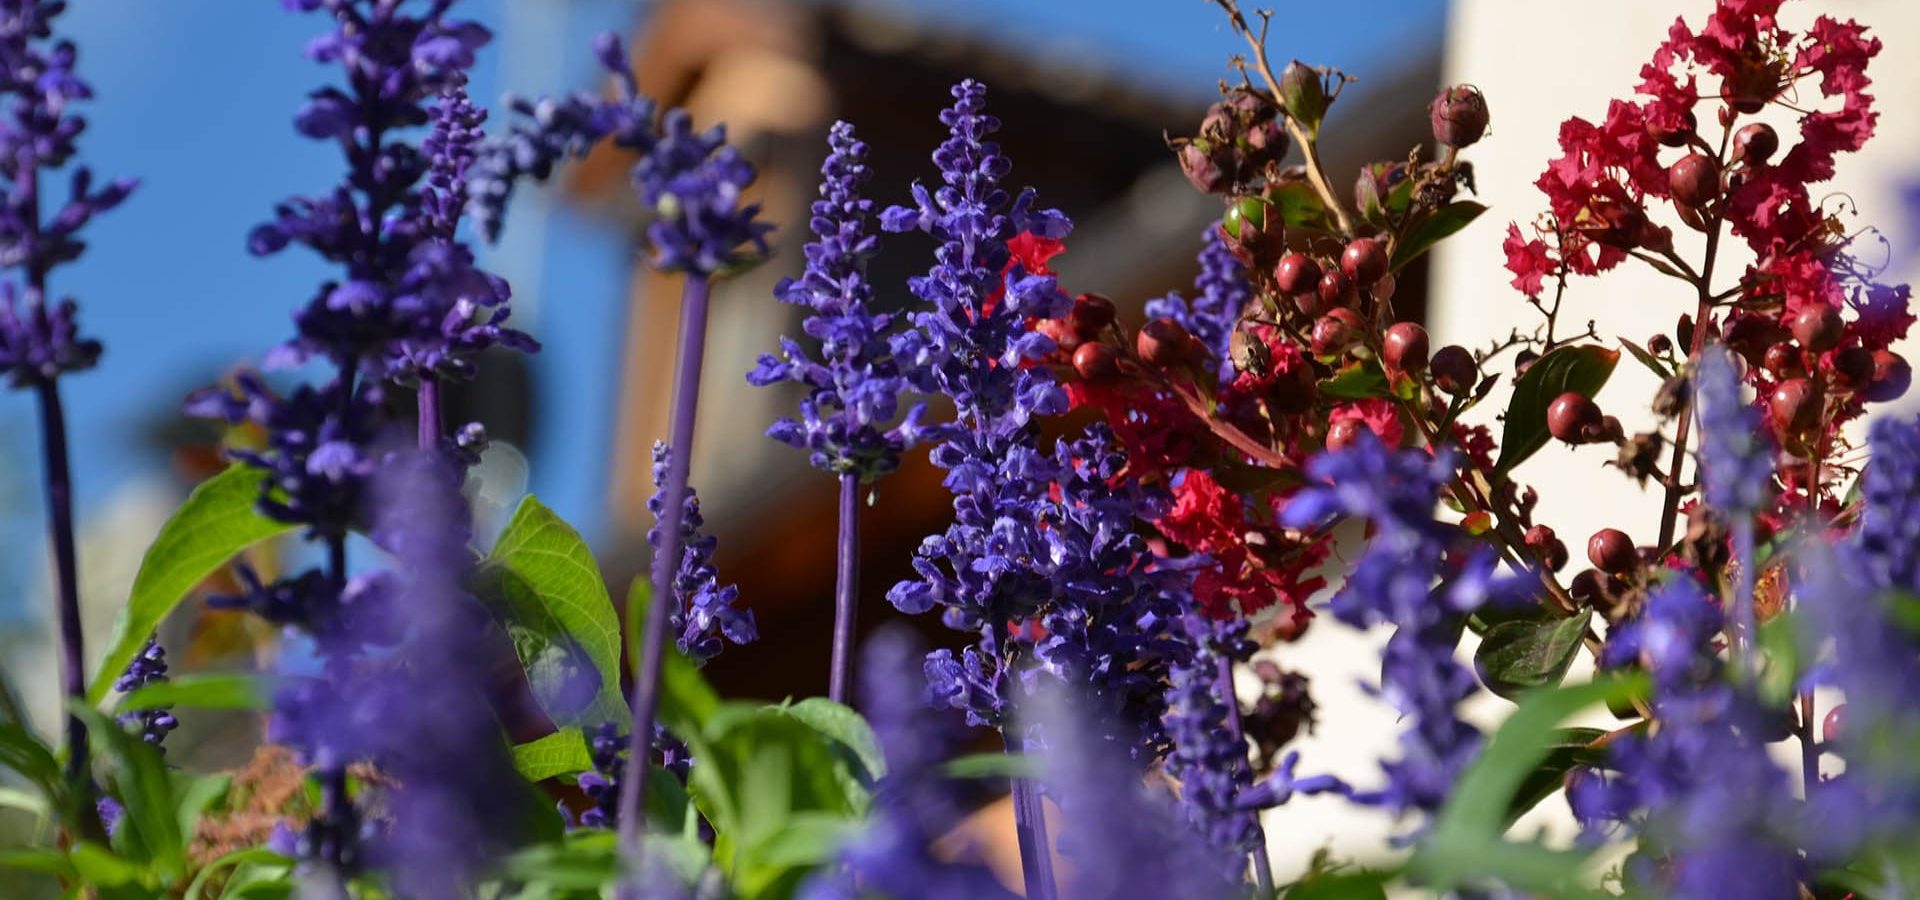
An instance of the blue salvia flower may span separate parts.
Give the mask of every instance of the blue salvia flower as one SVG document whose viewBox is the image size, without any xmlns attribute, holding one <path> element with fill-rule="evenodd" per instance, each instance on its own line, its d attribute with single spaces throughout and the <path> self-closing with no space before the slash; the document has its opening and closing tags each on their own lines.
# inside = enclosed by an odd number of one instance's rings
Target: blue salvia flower
<svg viewBox="0 0 1920 900">
<path fill-rule="evenodd" d="M 1839 733 L 1821 748 L 1845 759 L 1845 772 L 1820 782 L 1811 796 L 1805 846 L 1818 862 L 1842 863 L 1869 841 L 1906 841 L 1920 825 L 1920 767 L 1909 750 L 1920 737 L 1920 643 L 1912 612 L 1920 534 L 1920 421 L 1885 417 L 1870 427 L 1870 462 L 1862 477 L 1860 522 L 1852 535 L 1829 550 L 1818 545 L 1802 546 L 1795 555 L 1803 561 L 1795 576 L 1800 615 L 1806 624 L 1801 637 L 1808 658 L 1820 660 L 1808 677 L 1809 682 L 1838 689 L 1844 696 Z"/>
<path fill-rule="evenodd" d="M 150 638 L 146 645 L 116 680 L 114 686 L 116 692 L 127 694 L 152 684 L 161 683 L 167 681 L 167 667 L 164 648 L 154 639 Z M 117 717 L 120 724 L 136 732 L 145 742 L 160 748 L 166 735 L 178 727 L 178 721 L 167 708 L 150 708 L 127 713 Z"/>
<path fill-rule="evenodd" d="M 1260 833 L 1255 813 L 1241 807 L 1241 796 L 1251 787 L 1253 774 L 1245 735 L 1235 727 L 1234 715 L 1220 689 L 1222 665 L 1248 660 L 1258 646 L 1246 638 L 1249 626 L 1245 620 L 1217 620 L 1189 612 L 1180 619 L 1193 648 L 1189 658 L 1172 667 L 1167 690 L 1166 728 L 1172 747 L 1166 758 L 1166 773 L 1179 782 L 1181 807 L 1188 819 L 1212 845 L 1224 851 L 1238 873 L 1244 853 L 1257 849 Z"/>
<path fill-rule="evenodd" d="M 808 266 L 800 279 L 784 279 L 774 288 L 777 299 L 812 309 L 802 329 L 820 345 L 817 358 L 794 340 L 783 337 L 781 355 L 764 354 L 747 380 L 758 387 L 791 380 L 808 388 L 797 419 L 781 417 L 768 431 L 770 437 L 809 452 L 815 468 L 871 481 L 897 468 L 901 454 L 921 437 L 925 404 L 915 404 L 901 421 L 895 422 L 900 396 L 907 388 L 898 357 L 911 351 L 908 336 L 893 332 L 893 315 L 870 310 L 873 291 L 865 276 L 866 261 L 878 251 L 877 239 L 867 231 L 873 203 L 859 193 L 871 174 L 866 163 L 867 148 L 845 121 L 832 125 L 819 198 L 813 204 L 810 225 L 817 239 L 804 247 Z"/>
<path fill-rule="evenodd" d="M 482 127 L 488 114 L 473 104 L 468 94 L 464 76 L 450 77 L 432 111 L 432 132 L 422 141 L 421 150 L 428 156 L 429 164 L 426 180 L 431 191 L 423 199 L 423 205 L 434 235 L 444 240 L 453 239 L 469 202 L 471 173 L 484 137 Z"/>
<path fill-rule="evenodd" d="M 327 194 L 294 198 L 277 206 L 275 220 L 254 229 L 248 245 L 256 255 L 271 254 L 297 242 L 343 269 L 341 280 L 326 283 L 295 317 L 300 334 L 269 359 L 278 366 L 320 356 L 373 377 L 411 379 L 444 362 L 416 345 L 434 343 L 451 329 L 464 341 L 532 348 L 524 336 L 498 325 L 507 302 L 502 281 L 472 270 L 470 254 L 450 237 L 448 185 L 435 185 L 428 172 L 466 168 L 473 109 L 460 98 L 465 75 L 491 34 L 477 23 L 449 17 L 452 2 L 431 3 L 426 9 L 378 0 L 298 0 L 295 9 L 326 11 L 336 28 L 308 46 L 309 58 L 342 68 L 348 90 L 330 86 L 315 91 L 295 118 L 296 129 L 311 139 L 338 142 L 350 165 L 346 178 Z M 442 98 L 431 152 L 399 135 L 435 119 L 427 101 Z M 467 320 L 485 319 L 495 329 L 485 336 L 444 322 L 462 301 L 477 310 L 461 310 Z"/>
<path fill-rule="evenodd" d="M 887 595 L 896 608 L 913 615 L 940 605 L 947 626 L 981 635 L 957 660 L 949 650 L 928 657 L 929 678 L 942 702 L 966 709 L 974 723 L 999 725 L 1006 704 L 1001 692 L 1008 625 L 1035 615 L 1052 594 L 1051 581 L 1028 564 L 1047 549 L 1039 528 L 1056 465 L 1038 446 L 1034 416 L 1064 412 L 1066 397 L 1047 369 L 1022 365 L 1052 351 L 1052 340 L 1025 327 L 1029 317 L 1050 318 L 1064 314 L 1071 303 L 1052 278 L 1032 275 L 1009 261 L 1007 242 L 1023 231 L 1058 239 L 1071 227 L 1059 212 L 1033 212 L 1031 190 L 1011 200 L 999 184 L 1010 164 L 989 138 L 999 122 L 985 112 L 985 86 L 969 79 L 954 88 L 955 105 L 940 114 L 951 135 L 933 154 L 944 184 L 932 193 L 916 182 L 913 207 L 891 207 L 881 215 L 886 231 L 924 230 L 941 242 L 933 269 L 909 281 L 911 291 L 928 306 L 911 315 L 919 334 L 908 377 L 917 390 L 953 398 L 958 421 L 930 456 L 947 473 L 945 484 L 954 495 L 955 521 L 944 534 L 928 537 L 912 561 L 918 578 L 895 585 Z"/>
<path fill-rule="evenodd" d="M 1148 491 L 1125 472 L 1127 462 L 1104 423 L 1095 423 L 1076 439 L 1058 441 L 1053 452 L 1054 495 L 1040 507 L 1040 548 L 1022 564 L 1047 581 L 1052 593 L 1040 618 L 1046 634 L 1033 646 L 1038 668 L 1068 685 L 1074 700 L 1097 707 L 1078 713 L 1086 722 L 1113 725 L 1120 729 L 1105 737 L 1144 762 L 1157 759 L 1167 751 L 1165 686 L 1173 666 L 1189 661 L 1194 651 L 1189 634 L 1178 626 L 1181 614 L 1192 607 L 1181 573 L 1163 568 L 1139 532 L 1139 525 L 1165 511 L 1165 497 Z"/>
<path fill-rule="evenodd" d="M 1582 770 L 1571 781 L 1567 798 L 1576 816 L 1594 835 L 1620 823 L 1639 839 L 1639 849 L 1624 867 L 1631 887 L 1675 898 L 1744 897 L 1796 897 L 1801 870 L 1792 842 L 1797 809 L 1786 773 L 1772 762 L 1759 735 L 1767 729 L 1766 711 L 1745 691 L 1729 682 L 1712 643 L 1725 624 L 1721 611 L 1691 578 L 1676 577 L 1654 590 L 1639 615 L 1612 635 L 1601 662 L 1609 667 L 1637 663 L 1654 677 L 1652 704 L 1657 727 L 1643 734 L 1627 734 L 1609 745 L 1605 772 Z"/>
<path fill-rule="evenodd" d="M 625 776 L 628 736 L 610 721 L 593 730 L 588 739 L 592 769 L 577 776 L 576 783 L 589 800 L 589 806 L 576 817 L 562 805 L 562 811 L 571 827 L 610 829 L 617 827 L 619 812 L 618 805 L 620 780 Z M 693 761 L 686 745 L 657 723 L 653 730 L 653 763 L 675 777 L 684 785 L 689 775 Z"/>
<path fill-rule="evenodd" d="M 534 101 L 511 99 L 508 107 L 522 117 L 501 138 L 484 144 L 471 181 L 469 209 L 488 239 L 497 239 L 515 185 L 523 179 L 546 180 L 560 162 L 581 156 L 604 139 L 639 156 L 631 175 L 642 203 L 657 215 L 647 231 L 654 266 L 662 271 L 704 276 L 745 265 L 767 254 L 766 236 L 773 226 L 758 221 L 759 205 L 745 202 L 744 193 L 756 178 L 755 169 L 727 142 L 723 126 L 695 132 L 690 115 L 678 108 L 661 113 L 652 101 L 639 95 L 624 48 L 615 34 L 602 34 L 594 40 L 594 55 L 615 80 L 617 94 L 611 99 L 585 94 Z"/>
<path fill-rule="evenodd" d="M 886 772 L 875 787 L 871 813 L 863 829 L 840 850 L 837 862 L 814 876 L 799 890 L 801 900 L 850 900 L 879 897 L 895 900 L 1012 900 L 1015 896 L 1000 885 L 991 872 L 967 853 L 935 853 L 932 845 L 949 834 L 967 812 L 950 783 L 937 770 L 959 744 L 954 722 L 927 707 L 912 675 L 922 651 L 910 633 L 896 626 L 876 633 L 865 645 L 859 673 L 861 706 L 886 761 Z"/>
<path fill-rule="evenodd" d="M 1307 465 L 1312 484 L 1294 497 L 1281 518 L 1288 527 L 1320 527 L 1336 517 L 1364 519 L 1373 535 L 1329 607 L 1337 619 L 1359 629 L 1387 623 L 1395 629 L 1384 650 L 1379 695 L 1410 723 L 1400 738 L 1400 759 L 1381 762 L 1387 782 L 1379 789 L 1354 791 L 1355 802 L 1384 807 L 1400 814 L 1412 809 L 1430 815 L 1438 811 L 1483 742 L 1482 733 L 1459 717 L 1458 705 L 1478 690 L 1475 675 L 1453 658 L 1463 618 L 1487 601 L 1498 585 L 1490 552 L 1473 547 L 1459 528 L 1433 519 L 1433 510 L 1455 467 L 1450 452 L 1392 451 L 1368 434 L 1349 448 L 1320 454 Z"/>
<path fill-rule="evenodd" d="M 1243 266 L 1226 245 L 1217 222 L 1203 232 L 1203 247 L 1198 256 L 1200 271 L 1194 281 L 1192 301 L 1176 293 L 1147 301 L 1144 312 L 1148 318 L 1169 318 L 1175 320 L 1210 350 L 1219 364 L 1218 375 L 1223 382 L 1231 379 L 1234 371 L 1230 342 L 1244 307 L 1253 294 Z"/>
<path fill-rule="evenodd" d="M 671 601 L 675 606 L 670 621 L 681 651 L 699 664 L 718 654 L 728 641 L 740 646 L 759 638 L 753 612 L 737 607 L 738 586 L 719 584 L 712 559 L 718 538 L 702 533 L 704 523 L 696 493 L 689 486 L 681 526 L 681 562 L 674 579 Z M 669 468 L 671 450 L 662 442 L 656 442 L 653 449 L 653 480 L 657 491 L 648 503 L 657 523 L 648 533 L 649 544 L 657 548 L 662 544 L 658 528 L 664 493 L 663 483 Z"/>
<path fill-rule="evenodd" d="M 1758 412 L 1742 401 L 1739 377 L 1730 354 L 1715 346 L 1702 354 L 1696 370 L 1695 383 L 1701 440 L 1701 462 L 1707 503 L 1725 513 L 1751 514 L 1772 500 L 1773 459 Z"/>
</svg>

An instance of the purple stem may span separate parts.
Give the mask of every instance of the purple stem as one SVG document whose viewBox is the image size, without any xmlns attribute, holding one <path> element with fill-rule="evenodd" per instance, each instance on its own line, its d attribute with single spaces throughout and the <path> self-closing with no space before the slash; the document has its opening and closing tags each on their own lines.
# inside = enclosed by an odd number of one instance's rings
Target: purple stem
<svg viewBox="0 0 1920 900">
<path fill-rule="evenodd" d="M 657 529 L 661 539 L 652 562 L 652 593 L 638 655 L 629 743 L 629 775 L 621 780 L 619 811 L 619 837 L 630 866 L 638 867 L 644 824 L 646 769 L 651 756 L 651 738 L 657 706 L 662 661 L 670 612 L 674 603 L 671 588 L 682 553 L 681 535 L 708 318 L 709 282 L 705 276 L 689 275 L 683 285 L 680 337 L 669 444 L 672 450 Z M 635 895 L 624 883 L 616 895 L 625 900 Z"/>
<path fill-rule="evenodd" d="M 1038 787 L 1031 779 L 1017 778 L 1012 780 L 1012 797 L 1017 840 L 1021 855 L 1024 883 L 1028 900 L 1057 900 L 1057 890 L 1051 855 L 1051 848 L 1042 800 Z M 1023 753 L 1024 742 L 1015 732 L 1002 730 L 1008 754 Z"/>
<path fill-rule="evenodd" d="M 417 395 L 418 417 L 418 447 L 423 450 L 433 450 L 439 446 L 442 430 L 441 397 L 440 384 L 434 375 L 424 373 L 420 378 Z"/>
<path fill-rule="evenodd" d="M 77 567 L 73 522 L 71 481 L 64 415 L 57 384 L 53 378 L 40 378 L 37 383 L 44 454 L 44 468 L 49 530 L 55 560 L 63 687 L 68 700 L 83 701 L 86 693 L 82 623 L 77 587 Z M 69 754 L 66 773 L 80 805 L 90 808 L 91 785 L 87 731 L 77 716 L 69 714 L 66 725 Z"/>
<path fill-rule="evenodd" d="M 846 703 L 850 677 L 852 648 L 857 617 L 859 568 L 858 515 L 859 475 L 845 472 L 841 477 L 838 546 L 838 565 L 829 693 L 829 698 L 836 703 Z"/>
<path fill-rule="evenodd" d="M 1735 658 L 1739 665 L 1739 675 L 1748 680 L 1755 675 L 1754 648 L 1757 628 L 1755 616 L 1755 535 L 1753 519 L 1750 514 L 1740 514 L 1733 523 L 1733 549 L 1735 564 L 1739 572 L 1734 605 Z"/>
<path fill-rule="evenodd" d="M 1241 749 L 1244 763 L 1245 740 L 1240 708 L 1233 680 L 1233 660 L 1223 655 L 1219 658 L 1216 686 L 1221 701 L 1225 703 L 1228 717 L 1227 724 L 1231 743 Z M 1273 876 L 1263 827 L 1259 823 L 1259 811 L 1251 812 L 1256 845 L 1251 854 L 1258 895 L 1264 898 L 1274 896 Z"/>
</svg>

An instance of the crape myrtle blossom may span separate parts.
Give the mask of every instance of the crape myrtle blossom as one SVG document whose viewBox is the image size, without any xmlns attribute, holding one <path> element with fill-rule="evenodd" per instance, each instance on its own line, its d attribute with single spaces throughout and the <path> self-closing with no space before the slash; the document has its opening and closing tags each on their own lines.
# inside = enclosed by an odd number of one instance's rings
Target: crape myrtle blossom
<svg viewBox="0 0 1920 900">
<path fill-rule="evenodd" d="M 680 563 L 673 578 L 671 624 L 680 650 L 697 663 L 703 663 L 722 651 L 726 642 L 742 645 L 757 640 L 758 632 L 752 611 L 737 607 L 738 589 L 735 585 L 720 585 L 712 560 L 718 538 L 702 533 L 704 523 L 697 495 L 690 485 L 686 490 L 684 509 L 680 522 Z M 654 443 L 652 469 L 656 493 L 648 502 L 657 522 L 648 532 L 648 542 L 658 552 L 664 552 L 660 531 L 665 493 L 664 485 L 671 463 L 671 452 L 664 442 Z"/>
<path fill-rule="evenodd" d="M 1400 735 L 1401 757 L 1381 763 L 1387 779 L 1379 789 L 1353 791 L 1354 802 L 1405 812 L 1436 813 L 1484 740 L 1479 730 L 1459 717 L 1458 705 L 1479 689 L 1473 672 L 1453 659 L 1463 618 L 1491 600 L 1506 602 L 1519 581 L 1497 575 L 1491 550 L 1470 540 L 1460 528 L 1434 519 L 1434 508 L 1456 465 L 1455 451 L 1391 450 L 1363 429 L 1352 446 L 1315 456 L 1306 470 L 1312 484 L 1291 499 L 1282 515 L 1288 527 L 1320 527 L 1339 517 L 1366 520 L 1371 532 L 1364 552 L 1353 562 L 1347 580 L 1329 605 L 1338 620 L 1359 629 L 1387 623 L 1395 629 L 1384 650 L 1379 695 L 1405 717 L 1409 727 Z"/>
<path fill-rule="evenodd" d="M 872 896 L 940 900 L 1012 900 L 1016 895 L 1006 890 L 968 848 L 937 852 L 933 846 L 951 833 L 969 811 L 953 784 L 937 770 L 961 742 L 951 710 L 930 708 L 913 676 L 924 653 L 911 632 L 894 625 L 875 634 L 863 647 L 860 671 L 860 704 L 886 762 L 886 773 L 874 788 L 872 814 L 864 827 L 839 850 L 837 864 L 824 867 L 804 884 L 797 895 L 805 900 L 853 900 Z"/>
<path fill-rule="evenodd" d="M 773 291 L 779 300 L 811 309 L 802 330 L 820 345 L 816 355 L 793 339 L 782 337 L 780 355 L 763 354 L 747 380 L 758 387 L 792 381 L 807 387 L 798 419 L 781 417 L 768 431 L 769 437 L 810 452 L 811 465 L 828 472 L 852 475 L 869 482 L 898 468 L 900 454 L 921 438 L 925 404 L 914 404 L 901 421 L 895 422 L 901 395 L 907 391 L 900 358 L 913 354 L 916 334 L 894 330 L 894 314 L 872 312 L 873 289 L 865 277 L 866 261 L 878 251 L 877 237 L 867 232 L 873 203 L 859 194 L 870 173 L 866 163 L 867 148 L 845 121 L 832 125 L 819 199 L 813 202 L 810 225 L 817 239 L 805 245 L 806 269 L 800 279 L 784 278 Z"/>
<path fill-rule="evenodd" d="M 1575 815 L 1593 835 L 1619 824 L 1639 839 L 1639 848 L 1624 867 L 1631 886 L 1676 898 L 1741 897 L 1796 897 L 1801 865 L 1792 848 L 1798 811 L 1787 774 L 1772 762 L 1759 735 L 1767 732 L 1769 714 L 1746 689 L 1728 680 L 1713 643 L 1725 624 L 1722 612 L 1690 576 L 1678 572 L 1653 591 L 1641 612 L 1612 635 L 1600 662 L 1611 668 L 1635 663 L 1653 677 L 1652 713 L 1659 727 L 1625 735 L 1609 744 L 1604 770 L 1578 770 L 1570 780 L 1567 799 Z"/>
</svg>

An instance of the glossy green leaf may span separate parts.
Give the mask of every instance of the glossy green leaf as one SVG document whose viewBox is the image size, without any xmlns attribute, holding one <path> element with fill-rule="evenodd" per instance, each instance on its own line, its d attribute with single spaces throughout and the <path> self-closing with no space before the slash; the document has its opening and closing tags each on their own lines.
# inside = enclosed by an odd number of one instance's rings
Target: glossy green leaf
<svg viewBox="0 0 1920 900">
<path fill-rule="evenodd" d="M 1451 203 L 1434 211 L 1420 220 L 1396 244 L 1389 262 L 1389 271 L 1396 272 L 1426 253 L 1439 242 L 1465 228 L 1488 209 L 1485 205 L 1473 201 L 1463 200 Z"/>
<path fill-rule="evenodd" d="M 1592 747 L 1593 743 L 1606 735 L 1605 731 L 1593 728 L 1563 728 L 1555 731 L 1548 741 L 1548 754 L 1523 780 L 1508 810 L 1508 822 L 1516 820 L 1563 787 L 1566 774 L 1576 766 L 1589 765 L 1599 762 L 1605 751 Z"/>
<path fill-rule="evenodd" d="M 1504 475 L 1546 445 L 1550 437 L 1546 421 L 1547 407 L 1562 393 L 1575 392 L 1591 397 L 1597 394 L 1611 376 L 1620 355 L 1618 351 L 1595 345 L 1561 346 L 1537 360 L 1515 381 L 1514 392 L 1505 417 L 1499 457 L 1495 466 L 1495 475 Z"/>
<path fill-rule="evenodd" d="M 198 485 L 183 504 L 163 526 L 143 557 L 125 608 L 107 645 L 108 649 L 88 688 L 87 701 L 98 706 L 110 693 L 112 685 L 164 619 L 192 589 L 248 547 L 292 530 L 295 526 L 270 520 L 255 509 L 263 477 L 259 471 L 237 464 Z"/>
<path fill-rule="evenodd" d="M 593 767 L 591 754 L 581 729 L 565 728 L 535 740 L 514 746 L 512 750 L 516 770 L 530 782 L 538 782 L 554 777 L 587 771 Z"/>
<path fill-rule="evenodd" d="M 1593 611 L 1587 609 L 1573 617 L 1507 621 L 1493 626 L 1486 631 L 1475 655 L 1476 668 L 1483 682 L 1495 694 L 1511 700 L 1528 691 L 1561 683 L 1580 648 Z"/>
<path fill-rule="evenodd" d="M 119 712 L 172 707 L 229 710 L 264 710 L 271 706 L 271 692 L 268 680 L 256 675 L 231 673 L 207 673 L 182 675 L 144 686 L 125 696 L 116 706 Z"/>
<path fill-rule="evenodd" d="M 852 752 L 862 764 L 869 779 L 875 780 L 884 775 L 886 767 L 884 756 L 873 731 L 864 718 L 848 706 L 820 697 L 811 697 L 781 708 L 789 715 L 799 719 L 821 734 L 837 742 Z"/>
<path fill-rule="evenodd" d="M 1391 396 L 1390 383 L 1376 360 L 1369 359 L 1346 366 L 1331 377 L 1318 383 L 1320 393 L 1330 398 L 1342 400 L 1357 400 Z"/>
<path fill-rule="evenodd" d="M 186 846 L 172 780 L 159 751 L 95 709 L 75 701 L 68 710 L 83 720 L 94 743 L 112 763 L 116 793 L 125 810 L 122 824 L 114 838 L 115 848 L 125 855 L 138 851 L 138 859 L 147 860 L 161 880 L 171 882 L 186 870 Z"/>
<path fill-rule="evenodd" d="M 530 495 L 517 508 L 482 567 L 479 579 L 490 603 L 513 642 L 544 710 L 559 724 L 593 725 L 610 720 L 624 725 L 631 717 L 619 689 L 621 625 L 590 549 L 576 530 Z"/>
</svg>

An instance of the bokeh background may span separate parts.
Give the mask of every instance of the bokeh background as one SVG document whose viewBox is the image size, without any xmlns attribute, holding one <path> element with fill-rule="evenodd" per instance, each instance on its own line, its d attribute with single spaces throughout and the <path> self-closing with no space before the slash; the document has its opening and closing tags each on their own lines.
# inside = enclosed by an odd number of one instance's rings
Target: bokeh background
<svg viewBox="0 0 1920 900">
<path fill-rule="evenodd" d="M 780 230 L 774 260 L 717 293 L 693 478 L 721 544 L 719 567 L 761 619 L 762 644 L 722 655 L 710 673 L 727 692 L 773 698 L 824 692 L 832 583 L 833 483 L 760 433 L 795 397 L 747 387 L 743 374 L 798 318 L 769 295 L 777 278 L 798 273 L 805 212 L 832 119 L 853 119 L 873 148 L 877 199 L 903 201 L 911 179 L 929 177 L 947 85 L 967 75 L 988 81 L 1018 184 L 1032 184 L 1079 223 L 1059 268 L 1069 290 L 1106 292 L 1127 310 L 1190 281 L 1200 237 L 1219 205 L 1192 192 L 1163 147 L 1162 132 L 1190 132 L 1243 47 L 1206 0 L 466 0 L 463 10 L 496 28 L 472 86 L 476 100 L 602 88 L 587 41 L 608 28 L 630 36 L 643 90 L 729 129 L 762 170 L 760 196 Z M 265 0 L 109 0 L 76 4 L 62 20 L 98 93 L 82 152 L 99 173 L 143 178 L 136 197 L 89 228 L 91 251 L 56 287 L 81 301 L 84 325 L 108 346 L 99 370 L 66 380 L 82 526 L 83 593 L 93 647 L 107 635 L 148 540 L 196 479 L 213 470 L 212 435 L 178 415 L 180 398 L 278 343 L 324 270 L 297 251 L 259 260 L 245 254 L 244 236 L 284 196 L 324 189 L 340 167 L 334 148 L 297 137 L 290 119 L 306 93 L 331 75 L 299 52 L 321 23 Z M 1350 184 L 1360 162 L 1397 159 L 1428 137 L 1424 106 L 1441 83 L 1474 82 L 1489 96 L 1494 130 L 1470 152 L 1489 213 L 1403 282 L 1399 308 L 1425 317 L 1440 341 L 1483 345 L 1529 319 L 1500 266 L 1505 222 L 1529 220 L 1542 204 L 1531 184 L 1552 152 L 1560 119 L 1603 114 L 1607 98 L 1626 93 L 1674 15 L 1703 16 L 1709 0 L 1345 0 L 1332 4 L 1286 1 L 1276 15 L 1269 50 L 1357 76 L 1331 112 L 1325 145 L 1335 184 Z M 649 444 L 664 432 L 677 296 L 636 263 L 637 208 L 625 187 L 626 162 L 610 154 L 586 159 L 545 191 L 524 191 L 486 265 L 513 282 L 517 323 L 546 345 L 534 358 L 483 363 L 484 379 L 455 396 L 453 415 L 484 420 L 498 442 L 483 466 L 482 510 L 502 511 L 531 491 L 586 533 L 617 589 L 644 567 Z M 1843 166 L 1834 192 L 1857 202 L 1897 279 L 1913 234 L 1901 196 L 1917 174 L 1920 7 L 1908 0 L 1809 0 L 1788 5 L 1789 28 L 1826 12 L 1863 19 L 1888 46 L 1873 66 L 1882 115 L 1879 138 Z M 0 398 L 0 654 L 44 718 L 55 709 L 33 406 L 22 396 Z M 1303 765 L 1365 781 L 1394 724 L 1356 685 L 1372 676 L 1370 642 L 1329 621 L 1271 655 L 1313 675 L 1321 716 Z M 863 628 L 897 616 L 883 599 L 919 539 L 945 523 L 946 497 L 922 454 L 882 487 L 865 514 Z M 1653 500 L 1602 467 L 1606 451 L 1551 448 L 1522 471 L 1542 489 L 1541 515 L 1573 544 L 1602 523 L 1651 533 Z M 1568 318 L 1637 340 L 1666 328 L 1691 302 L 1651 276 L 1629 275 L 1575 286 Z M 1370 849 L 1391 824 L 1328 801 L 1307 801 L 1269 823 L 1279 872 L 1297 871 L 1317 848 Z M 246 665 L 259 635 L 191 604 L 166 629 L 178 666 Z M 884 304 L 906 304 L 905 277 L 929 265 L 929 243 L 909 237 L 891 241 L 872 271 Z M 229 762 L 251 722 L 190 719 L 180 755 L 212 766 Z M 1625 365 L 1600 400 L 1634 429 L 1654 383 Z"/>
</svg>

